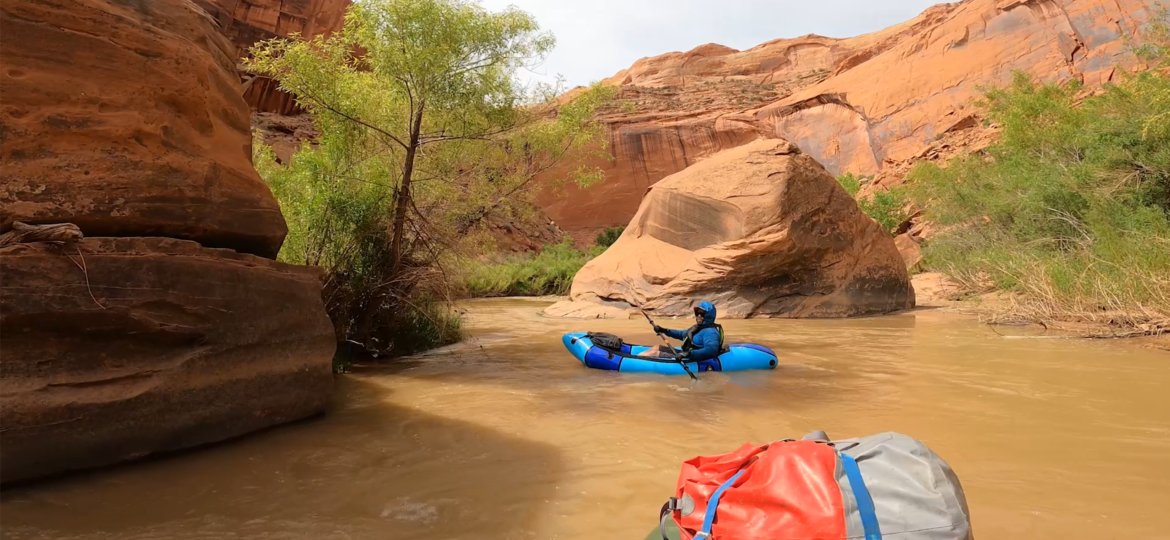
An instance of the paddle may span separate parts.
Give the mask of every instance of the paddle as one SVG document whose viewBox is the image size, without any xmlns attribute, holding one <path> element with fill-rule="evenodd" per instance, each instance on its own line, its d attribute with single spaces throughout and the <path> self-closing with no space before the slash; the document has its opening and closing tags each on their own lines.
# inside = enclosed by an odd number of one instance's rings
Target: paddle
<svg viewBox="0 0 1170 540">
<path fill-rule="evenodd" d="M 692 379 L 696 381 L 698 380 L 697 376 L 692 372 L 682 357 L 680 357 L 675 349 L 661 333 L 655 332 L 662 340 L 668 349 L 690 377 Z M 639 309 L 646 319 L 653 327 L 657 326 L 647 313 L 643 310 Z"/>
</svg>

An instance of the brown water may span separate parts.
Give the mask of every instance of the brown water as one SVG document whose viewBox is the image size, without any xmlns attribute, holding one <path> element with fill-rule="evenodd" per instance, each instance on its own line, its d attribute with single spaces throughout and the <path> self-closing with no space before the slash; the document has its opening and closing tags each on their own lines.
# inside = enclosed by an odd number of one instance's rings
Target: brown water
<svg viewBox="0 0 1170 540">
<path fill-rule="evenodd" d="M 615 332 L 644 343 L 653 338 L 642 321 L 596 321 L 586 324 L 542 319 L 536 314 L 545 304 L 531 300 L 473 302 L 467 323 L 478 339 L 414 360 L 339 378 L 336 405 L 326 417 L 191 453 L 2 493 L 0 521 L 3 539 L 597 539 L 642 539 L 654 525 L 658 508 L 671 493 L 682 460 L 823 429 L 836 439 L 894 430 L 923 439 L 957 471 L 967 492 L 978 539 L 1170 539 L 1170 354 L 1125 343 L 1003 337 L 974 322 L 935 312 L 846 321 L 726 321 L 731 340 L 762 342 L 781 354 L 782 367 L 774 372 L 703 374 L 698 385 L 681 378 L 616 374 L 585 369 L 561 347 L 560 334 L 581 329 Z"/>
</svg>

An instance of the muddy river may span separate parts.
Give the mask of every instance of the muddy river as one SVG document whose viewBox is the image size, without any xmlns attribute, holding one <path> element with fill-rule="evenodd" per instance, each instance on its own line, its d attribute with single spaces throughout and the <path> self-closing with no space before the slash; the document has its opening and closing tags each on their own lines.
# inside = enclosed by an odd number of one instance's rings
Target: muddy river
<svg viewBox="0 0 1170 540">
<path fill-rule="evenodd" d="M 837 439 L 895 430 L 922 439 L 955 468 L 967 492 L 977 539 L 1170 539 L 1170 491 L 1170 353 L 1125 342 L 1064 340 L 1000 334 L 971 320 L 933 311 L 848 321 L 725 321 L 729 341 L 755 341 L 777 350 L 783 364 L 774 372 L 703 374 L 697 385 L 684 378 L 616 374 L 585 369 L 562 348 L 560 334 L 579 330 L 612 331 L 640 343 L 653 339 L 643 320 L 576 322 L 543 319 L 537 314 L 546 303 L 530 300 L 497 300 L 468 303 L 467 327 L 475 338 L 457 346 L 398 363 L 338 377 L 335 404 L 324 417 L 193 452 L 3 492 L 0 496 L 0 525 L 3 539 L 642 539 L 655 525 L 658 507 L 671 493 L 682 461 L 695 455 L 727 452 L 745 443 L 796 437 L 821 428 Z"/>
</svg>

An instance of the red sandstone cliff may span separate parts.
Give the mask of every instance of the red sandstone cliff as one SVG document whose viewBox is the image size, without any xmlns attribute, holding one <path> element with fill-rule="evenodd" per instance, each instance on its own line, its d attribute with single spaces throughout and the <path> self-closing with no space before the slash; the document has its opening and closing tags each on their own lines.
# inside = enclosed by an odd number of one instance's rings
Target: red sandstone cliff
<svg viewBox="0 0 1170 540">
<path fill-rule="evenodd" d="M 286 37 L 295 33 L 307 38 L 322 35 L 327 36 L 341 29 L 346 10 L 353 0 L 194 0 L 196 4 L 203 8 L 214 17 L 224 35 L 228 37 L 236 47 L 236 55 L 241 58 L 247 56 L 248 49 L 257 42 L 278 37 Z M 240 71 L 244 84 L 245 99 L 254 110 L 282 114 L 294 114 L 299 112 L 291 96 L 280 91 L 276 83 L 269 78 L 256 76 Z"/>
<path fill-rule="evenodd" d="M 5 0 L 0 6 L 0 49 L 2 53 L 0 120 L 0 234 L 14 223 L 75 223 L 87 237 L 78 242 L 17 244 L 0 247 L 0 433 L 0 483 L 30 479 L 218 441 L 322 411 L 332 385 L 333 329 L 322 304 L 319 270 L 274 262 L 287 230 L 276 200 L 252 167 L 248 108 L 242 99 L 236 70 L 237 52 L 205 13 L 186 0 Z"/>
<path fill-rule="evenodd" d="M 1115 68 L 1132 64 L 1123 39 L 1134 34 L 1154 3 L 1150 0 L 968 0 L 933 7 L 909 22 L 875 33 L 844 40 L 813 36 L 773 41 L 743 52 L 710 43 L 686 53 L 673 53 L 641 60 L 607 81 L 622 87 L 620 98 L 601 118 L 609 130 L 614 162 L 597 162 L 607 172 L 606 182 L 583 193 L 570 186 L 565 193 L 542 193 L 541 205 L 556 223 L 582 239 L 600 227 L 625 225 L 636 211 L 647 188 L 659 180 L 713 154 L 765 136 L 787 138 L 833 173 L 876 174 L 924 153 L 936 139 L 959 130 L 978 129 L 972 105 L 981 85 L 1006 83 L 1014 70 L 1022 70 L 1046 81 L 1076 78 L 1093 87 L 1112 79 Z"/>
</svg>

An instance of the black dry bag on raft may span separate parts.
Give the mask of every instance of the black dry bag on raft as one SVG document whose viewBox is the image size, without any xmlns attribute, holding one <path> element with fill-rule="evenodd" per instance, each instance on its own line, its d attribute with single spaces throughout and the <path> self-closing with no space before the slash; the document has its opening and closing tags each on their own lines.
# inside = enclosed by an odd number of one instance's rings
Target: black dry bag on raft
<svg viewBox="0 0 1170 540">
<path fill-rule="evenodd" d="M 603 349 L 620 352 L 624 343 L 621 337 L 607 333 L 595 333 L 591 332 L 586 335 L 592 342 L 595 345 Z"/>
<path fill-rule="evenodd" d="M 667 540 L 933 540 L 973 540 L 970 515 L 959 480 L 947 463 L 916 439 L 896 433 L 885 433 L 866 437 L 830 442 L 824 432 L 816 432 L 799 441 L 783 440 L 759 446 L 748 444 L 731 453 L 693 458 L 683 463 L 675 494 L 661 509 L 658 535 Z"/>
</svg>

